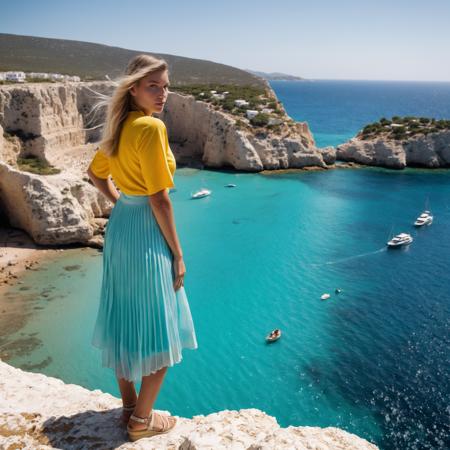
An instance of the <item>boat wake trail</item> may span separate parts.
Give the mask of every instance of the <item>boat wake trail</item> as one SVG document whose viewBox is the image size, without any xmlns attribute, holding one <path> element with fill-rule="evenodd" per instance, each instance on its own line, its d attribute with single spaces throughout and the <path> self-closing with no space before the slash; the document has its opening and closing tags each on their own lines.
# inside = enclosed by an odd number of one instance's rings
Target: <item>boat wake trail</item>
<svg viewBox="0 0 450 450">
<path fill-rule="evenodd" d="M 327 265 L 332 265 L 364 257 L 372 255 L 386 251 L 388 249 L 385 247 L 380 248 L 380 249 L 373 251 L 360 254 L 344 258 L 333 261 L 329 261 L 322 263 L 309 263 L 310 267 L 311 266 L 317 267 Z"/>
</svg>

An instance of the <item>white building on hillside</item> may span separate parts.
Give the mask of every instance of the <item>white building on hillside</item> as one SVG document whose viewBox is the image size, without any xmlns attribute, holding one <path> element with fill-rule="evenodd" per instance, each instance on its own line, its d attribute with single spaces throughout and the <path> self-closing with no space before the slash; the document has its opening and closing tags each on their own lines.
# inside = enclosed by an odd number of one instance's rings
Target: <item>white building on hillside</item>
<svg viewBox="0 0 450 450">
<path fill-rule="evenodd" d="M 5 80 L 17 82 L 25 82 L 26 77 L 24 72 L 22 71 L 9 71 L 11 72 L 6 72 Z"/>
<path fill-rule="evenodd" d="M 242 99 L 236 99 L 234 102 L 235 106 L 239 107 L 242 106 L 247 106 L 249 104 L 246 100 Z"/>
<path fill-rule="evenodd" d="M 37 78 L 47 80 L 61 81 L 65 81 L 80 82 L 81 80 L 79 76 L 64 75 L 57 73 L 34 72 L 12 71 L 7 72 L 0 72 L 0 80 L 3 80 L 15 82 L 24 82 L 28 79 L 35 79 Z"/>
<path fill-rule="evenodd" d="M 258 111 L 256 110 L 246 110 L 246 115 L 248 119 L 250 119 L 254 117 L 258 114 Z"/>
<path fill-rule="evenodd" d="M 49 79 L 49 75 L 48 73 L 38 72 L 30 72 L 26 74 L 27 78 L 36 78 Z"/>
</svg>

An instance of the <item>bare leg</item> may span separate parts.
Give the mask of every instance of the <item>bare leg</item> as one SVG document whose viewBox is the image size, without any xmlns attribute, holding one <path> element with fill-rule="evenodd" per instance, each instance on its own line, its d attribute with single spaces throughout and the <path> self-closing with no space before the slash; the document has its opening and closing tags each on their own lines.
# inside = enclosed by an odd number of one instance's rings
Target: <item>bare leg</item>
<svg viewBox="0 0 450 450">
<path fill-rule="evenodd" d="M 135 404 L 137 400 L 137 396 L 135 388 L 134 382 L 121 378 L 117 378 L 118 383 L 122 398 L 123 406 L 129 406 Z"/>
<path fill-rule="evenodd" d="M 137 398 L 134 382 L 121 378 L 117 378 L 118 383 L 121 394 L 123 406 L 126 407 L 131 406 L 136 404 Z M 129 418 L 133 411 L 126 410 L 122 410 L 122 423 L 126 424 L 128 422 Z"/>
<path fill-rule="evenodd" d="M 133 414 L 141 418 L 145 418 L 149 416 L 161 387 L 165 375 L 167 371 L 167 366 L 162 368 L 158 371 L 152 374 L 142 377 L 142 382 L 138 398 L 136 407 Z M 145 429 L 147 425 L 130 419 L 128 424 L 131 429 Z M 155 418 L 155 426 L 161 426 L 161 420 L 156 413 Z"/>
</svg>

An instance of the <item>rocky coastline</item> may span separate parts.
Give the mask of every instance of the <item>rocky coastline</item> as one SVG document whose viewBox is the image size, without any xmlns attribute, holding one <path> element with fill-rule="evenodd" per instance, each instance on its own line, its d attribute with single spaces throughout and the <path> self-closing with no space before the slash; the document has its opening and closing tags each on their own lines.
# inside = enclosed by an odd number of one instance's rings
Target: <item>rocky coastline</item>
<svg viewBox="0 0 450 450">
<path fill-rule="evenodd" d="M 450 168 L 450 130 L 443 130 L 423 135 L 413 136 L 409 138 L 401 140 L 388 139 L 383 136 L 374 137 L 369 139 L 363 139 L 359 137 L 354 137 L 342 145 L 338 145 L 336 149 L 336 158 L 341 161 L 352 162 L 358 163 L 364 165 L 377 166 L 392 169 L 403 169 L 407 167 L 436 168 Z"/>
</svg>

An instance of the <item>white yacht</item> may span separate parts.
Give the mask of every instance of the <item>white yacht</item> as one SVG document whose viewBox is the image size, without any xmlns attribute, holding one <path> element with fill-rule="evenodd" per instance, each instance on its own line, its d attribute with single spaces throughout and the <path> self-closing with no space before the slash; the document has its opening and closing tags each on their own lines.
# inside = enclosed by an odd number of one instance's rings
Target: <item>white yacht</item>
<svg viewBox="0 0 450 450">
<path fill-rule="evenodd" d="M 413 241 L 413 239 L 411 235 L 407 233 L 400 233 L 388 241 L 387 244 L 390 247 L 398 247 L 409 244 Z"/>
<path fill-rule="evenodd" d="M 426 210 L 415 220 L 414 225 L 416 226 L 431 225 L 431 224 L 433 221 L 433 216 L 431 212 L 427 210 Z"/>
<path fill-rule="evenodd" d="M 211 193 L 211 191 L 205 188 L 203 188 L 198 191 L 192 194 L 191 192 L 191 198 L 196 199 L 205 197 L 210 195 Z"/>
</svg>

